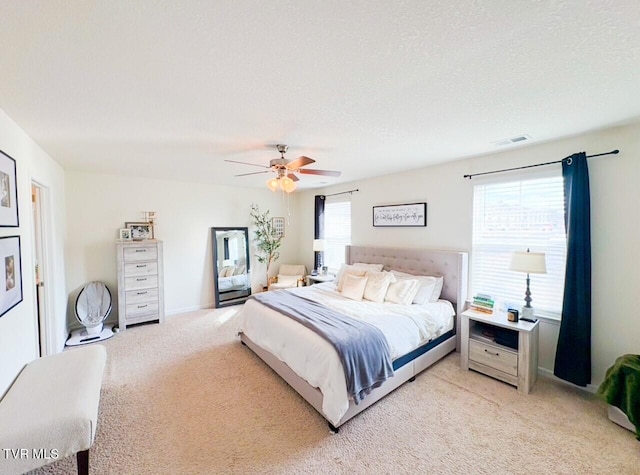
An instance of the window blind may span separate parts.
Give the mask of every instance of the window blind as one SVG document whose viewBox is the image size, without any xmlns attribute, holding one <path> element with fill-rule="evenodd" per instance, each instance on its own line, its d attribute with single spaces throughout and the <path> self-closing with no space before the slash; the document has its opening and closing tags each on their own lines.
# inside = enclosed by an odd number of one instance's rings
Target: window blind
<svg viewBox="0 0 640 475">
<path fill-rule="evenodd" d="M 564 222 L 564 201 L 562 176 L 551 177 L 500 183 L 482 184 L 474 186 L 473 228 L 471 270 L 471 294 L 485 293 L 517 308 L 523 306 L 526 287 L 526 274 L 509 270 L 512 252 L 517 250 L 524 251 L 529 249 L 533 252 L 545 252 L 547 274 L 530 274 L 532 305 L 539 314 L 560 317 L 562 308 L 566 254 L 566 236 Z"/>
<path fill-rule="evenodd" d="M 336 273 L 345 260 L 345 246 L 351 245 L 351 202 L 349 197 L 339 196 L 335 197 L 327 197 L 325 203 L 325 231 L 326 249 L 324 253 L 324 265 L 328 267 L 330 272 Z"/>
</svg>

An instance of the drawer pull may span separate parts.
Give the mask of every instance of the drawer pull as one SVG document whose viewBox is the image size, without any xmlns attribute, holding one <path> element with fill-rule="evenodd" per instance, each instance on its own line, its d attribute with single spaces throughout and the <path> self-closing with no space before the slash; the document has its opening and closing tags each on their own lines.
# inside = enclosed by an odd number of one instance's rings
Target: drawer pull
<svg viewBox="0 0 640 475">
<path fill-rule="evenodd" d="M 146 305 L 138 305 L 137 308 L 144 308 L 148 306 L 148 304 L 144 304 Z"/>
<path fill-rule="evenodd" d="M 137 268 L 143 268 L 147 266 L 148 265 L 145 264 L 141 265 L 136 265 Z"/>
<path fill-rule="evenodd" d="M 135 252 L 146 252 L 146 249 L 136 249 Z"/>
<path fill-rule="evenodd" d="M 141 292 L 137 292 L 136 295 L 144 295 L 148 293 L 147 291 L 143 291 Z"/>
<path fill-rule="evenodd" d="M 488 351 L 485 347 L 484 351 L 489 354 L 496 356 L 499 356 L 499 353 L 497 352 L 492 352 Z"/>
<path fill-rule="evenodd" d="M 146 276 L 145 278 L 137 278 L 136 281 L 145 281 L 147 280 Z"/>
</svg>

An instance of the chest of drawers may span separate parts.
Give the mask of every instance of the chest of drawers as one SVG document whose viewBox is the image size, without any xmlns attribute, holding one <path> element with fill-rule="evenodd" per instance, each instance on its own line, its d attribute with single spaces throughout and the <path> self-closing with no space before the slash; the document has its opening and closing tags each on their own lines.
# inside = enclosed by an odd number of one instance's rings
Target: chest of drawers
<svg viewBox="0 0 640 475">
<path fill-rule="evenodd" d="M 128 325 L 153 321 L 164 322 L 163 268 L 162 241 L 156 240 L 147 240 L 143 241 L 117 241 L 118 302 L 118 317 L 120 331 L 125 330 Z"/>
</svg>

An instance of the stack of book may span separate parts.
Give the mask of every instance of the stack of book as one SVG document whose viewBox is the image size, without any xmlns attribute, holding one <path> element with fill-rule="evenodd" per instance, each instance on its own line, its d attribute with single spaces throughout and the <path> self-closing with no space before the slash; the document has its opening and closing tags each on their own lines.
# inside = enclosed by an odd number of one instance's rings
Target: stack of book
<svg viewBox="0 0 640 475">
<path fill-rule="evenodd" d="M 477 294 L 473 299 L 470 305 L 470 307 L 474 310 L 490 314 L 493 313 L 494 301 L 489 295 L 483 294 Z"/>
</svg>

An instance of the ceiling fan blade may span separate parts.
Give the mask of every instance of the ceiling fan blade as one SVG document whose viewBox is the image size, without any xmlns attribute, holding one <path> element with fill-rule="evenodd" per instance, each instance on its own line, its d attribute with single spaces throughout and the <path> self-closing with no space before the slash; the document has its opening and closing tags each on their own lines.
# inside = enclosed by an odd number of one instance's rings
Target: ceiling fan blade
<svg viewBox="0 0 640 475">
<path fill-rule="evenodd" d="M 338 177 L 342 174 L 341 173 L 340 171 L 322 170 L 316 169 L 300 169 L 296 172 L 303 174 L 318 175 L 329 176 Z"/>
<path fill-rule="evenodd" d="M 315 160 L 305 156 L 301 156 L 291 161 L 286 164 L 286 168 L 291 170 L 295 170 L 299 169 L 299 168 L 310 164 L 315 163 Z"/>
<path fill-rule="evenodd" d="M 267 168 L 270 169 L 270 167 L 262 165 L 255 164 L 247 162 L 243 162 L 239 161 L 225 159 L 224 161 L 229 162 L 242 164 L 247 165 L 255 166 L 263 168 Z"/>
<path fill-rule="evenodd" d="M 286 176 L 289 178 L 295 182 L 295 181 L 299 181 L 299 179 L 295 174 L 291 173 L 290 173 Z"/>
<path fill-rule="evenodd" d="M 236 177 L 245 176 L 259 174 L 268 173 L 272 170 L 264 170 L 266 171 L 254 172 L 241 174 L 235 175 L 233 176 Z"/>
</svg>

